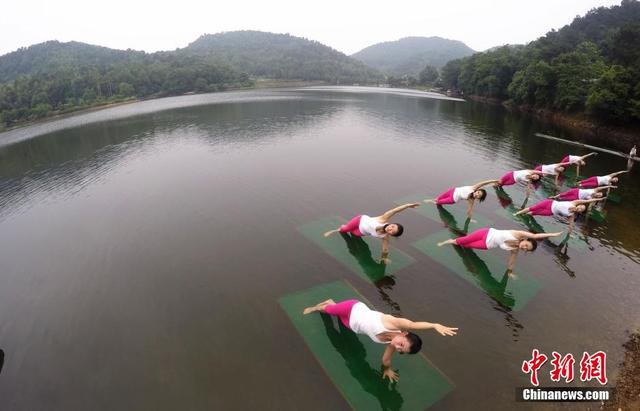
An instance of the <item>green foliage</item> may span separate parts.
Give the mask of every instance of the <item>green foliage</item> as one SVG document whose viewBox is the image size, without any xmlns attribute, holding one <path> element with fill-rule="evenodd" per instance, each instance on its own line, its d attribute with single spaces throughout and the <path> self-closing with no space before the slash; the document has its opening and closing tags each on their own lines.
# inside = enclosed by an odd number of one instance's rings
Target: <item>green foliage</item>
<svg viewBox="0 0 640 411">
<path fill-rule="evenodd" d="M 439 78 L 439 74 L 437 69 L 434 66 L 428 65 L 421 71 L 420 71 L 418 80 L 420 84 L 431 84 L 435 82 Z"/>
<path fill-rule="evenodd" d="M 234 68 L 254 76 L 281 79 L 312 80 L 322 80 L 335 83 L 370 83 L 384 80 L 382 74 L 360 62 L 318 42 L 285 34 L 278 34 L 255 31 L 235 31 L 202 36 L 182 50 L 178 51 L 179 55 L 207 57 L 217 61 L 224 62 Z"/>
<path fill-rule="evenodd" d="M 568 112 L 584 110 L 588 93 L 592 86 L 604 72 L 606 68 L 603 58 L 600 55 L 597 46 L 592 43 L 585 42 L 579 45 L 576 50 L 568 53 L 564 53 L 552 60 L 552 66 L 557 78 L 555 97 L 552 104 L 552 107 Z"/>
<path fill-rule="evenodd" d="M 248 76 L 210 58 L 201 56 L 186 56 L 176 53 L 160 53 L 148 54 L 132 51 L 119 51 L 77 43 L 47 42 L 0 57 L 0 78 L 11 79 L 0 85 L 0 126 L 7 127 L 20 122 L 43 117 L 54 112 L 66 111 L 132 97 L 139 98 L 181 94 L 194 91 L 216 91 L 232 86 L 246 86 L 252 83 Z"/>
<path fill-rule="evenodd" d="M 508 87 L 508 93 L 515 102 L 519 104 L 525 104 L 534 106 L 541 105 L 548 101 L 552 100 L 555 93 L 555 88 L 557 79 L 556 74 L 550 64 L 543 60 L 539 60 L 531 63 L 521 70 L 517 71 Z"/>
<path fill-rule="evenodd" d="M 458 59 L 449 61 L 441 70 L 441 77 L 444 88 L 458 90 L 458 79 L 460 75 L 461 71 L 461 66 L 462 60 Z"/>
<path fill-rule="evenodd" d="M 590 93 L 586 102 L 586 106 L 588 113 L 598 117 L 607 118 L 618 121 L 640 120 L 640 112 L 637 111 L 638 97 L 638 90 L 634 91 L 633 84 L 639 84 L 640 77 L 638 72 L 618 65 L 614 65 L 605 70 L 591 89 Z"/>
<path fill-rule="evenodd" d="M 633 0 L 623 0 L 620 6 L 594 8 L 583 17 L 578 17 L 570 24 L 557 31 L 553 30 L 543 37 L 525 46 L 506 46 L 447 63 L 442 70 L 442 81 L 445 87 L 460 90 L 466 94 L 503 99 L 510 99 L 516 104 L 590 115 L 602 121 L 621 124 L 632 122 L 638 123 L 640 119 L 640 22 L 640 2 Z"/>
</svg>

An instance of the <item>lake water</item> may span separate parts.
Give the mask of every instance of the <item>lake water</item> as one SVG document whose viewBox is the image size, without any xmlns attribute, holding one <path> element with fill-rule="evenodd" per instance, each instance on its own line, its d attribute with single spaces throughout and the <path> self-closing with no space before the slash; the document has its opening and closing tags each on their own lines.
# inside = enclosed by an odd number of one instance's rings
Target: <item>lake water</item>
<svg viewBox="0 0 640 411">
<path fill-rule="evenodd" d="M 349 409 L 348 401 L 319 363 L 278 302 L 282 296 L 344 278 L 377 309 L 397 315 L 460 327 L 458 336 L 444 338 L 432 331 L 422 331 L 424 353 L 456 387 L 428 409 L 533 409 L 533 404 L 515 403 L 514 387 L 529 386 L 529 376 L 520 371 L 522 361 L 531 359 L 531 351 L 573 353 L 578 364 L 583 352 L 606 351 L 609 386 L 616 385 L 627 342 L 640 326 L 640 233 L 636 210 L 640 200 L 640 166 L 621 178 L 618 202 L 607 202 L 598 219 L 578 220 L 576 237 L 563 249 L 544 242 L 535 253 L 520 256 L 510 284 L 533 279 L 538 287 L 526 296 L 496 294 L 483 278 L 465 278 L 412 244 L 447 229 L 443 222 L 409 209 L 395 219 L 405 225 L 405 234 L 392 242 L 391 263 L 373 283 L 305 237 L 298 227 L 328 216 L 377 215 L 396 205 L 394 201 L 410 196 L 434 196 L 452 186 L 471 184 L 515 169 L 559 161 L 566 153 L 581 154 L 584 150 L 533 136 L 536 131 L 562 136 L 568 132 L 485 105 L 445 99 L 419 92 L 337 87 L 234 92 L 163 99 L 116 107 L 0 134 L 0 240 L 0 344 L 4 365 L 0 367 L 0 410 L 133 409 L 257 409 L 280 410 Z M 487 200 L 474 208 L 478 219 L 490 220 L 496 228 L 526 229 L 522 223 L 504 217 L 510 206 L 489 187 Z M 589 161 L 582 174 L 598 175 L 627 168 L 625 159 L 602 153 Z M 491 249 L 454 263 L 470 265 L 493 258 L 506 263 L 507 252 Z M 598 386 L 596 382 L 551 383 L 548 366 L 540 371 L 541 386 Z M 544 403 L 536 408 L 585 409 L 585 405 Z M 514 186 L 505 189 L 518 204 L 525 190 Z M 409 397 L 379 406 L 390 410 L 412 402 Z M 563 230 L 567 225 L 540 217 L 537 221 Z M 372 241 L 369 260 L 379 257 L 379 242 Z M 501 283 L 504 273 L 492 271 L 489 282 Z M 528 204 L 548 194 L 542 186 Z M 411 262 L 394 271 L 401 255 Z M 354 383 L 355 395 L 371 395 Z M 449 206 L 452 214 L 466 206 Z"/>
</svg>

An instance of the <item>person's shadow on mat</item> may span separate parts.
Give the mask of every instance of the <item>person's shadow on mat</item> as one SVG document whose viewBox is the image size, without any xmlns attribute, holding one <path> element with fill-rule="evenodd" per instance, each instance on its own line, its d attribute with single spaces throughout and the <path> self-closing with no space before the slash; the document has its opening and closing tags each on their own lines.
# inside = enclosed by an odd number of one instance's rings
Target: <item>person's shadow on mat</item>
<svg viewBox="0 0 640 411">
<path fill-rule="evenodd" d="M 371 250 L 368 244 L 360 237 L 344 233 L 339 233 L 347 245 L 348 251 L 356 260 L 365 274 L 376 286 L 383 300 L 396 312 L 400 312 L 400 308 L 399 304 L 391 299 L 386 290 L 392 290 L 395 283 L 395 277 L 386 275 L 386 264 L 373 258 Z"/>
<path fill-rule="evenodd" d="M 327 335 L 331 343 L 339 354 L 344 358 L 345 364 L 353 378 L 359 383 L 363 390 L 374 396 L 379 402 L 382 410 L 397 410 L 402 409 L 403 399 L 396 388 L 396 383 L 391 383 L 387 380 L 382 378 L 382 372 L 378 369 L 373 369 L 366 359 L 366 351 L 364 346 L 359 340 L 356 334 L 344 326 L 341 321 L 337 321 L 337 329 L 331 316 L 322 314 L 321 317 L 325 327 Z"/>
</svg>

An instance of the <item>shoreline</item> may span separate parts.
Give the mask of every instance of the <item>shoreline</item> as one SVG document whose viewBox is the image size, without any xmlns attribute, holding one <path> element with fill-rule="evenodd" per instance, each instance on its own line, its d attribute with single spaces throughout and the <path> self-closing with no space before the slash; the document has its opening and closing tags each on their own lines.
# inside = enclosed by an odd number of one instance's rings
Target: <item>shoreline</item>
<svg viewBox="0 0 640 411">
<path fill-rule="evenodd" d="M 580 133 L 581 138 L 578 139 L 574 134 L 568 139 L 574 141 L 586 143 L 604 143 L 611 147 L 626 153 L 634 145 L 640 145 L 640 129 L 636 129 L 628 127 L 613 126 L 599 122 L 583 114 L 579 115 L 563 113 L 545 109 L 528 106 L 518 106 L 496 98 L 489 98 L 478 96 L 468 96 L 469 100 L 494 105 L 498 105 L 503 107 L 508 111 L 528 115 L 534 118 L 542 120 L 566 129 L 574 133 Z"/>
<path fill-rule="evenodd" d="M 0 128 L 0 133 L 7 132 L 30 126 L 41 124 L 66 118 L 77 115 L 84 114 L 109 108 L 146 101 L 168 97 L 176 97 L 203 94 L 210 94 L 211 92 L 198 93 L 194 92 L 189 92 L 177 95 L 157 96 L 150 96 L 146 98 L 141 98 L 135 97 L 124 100 L 108 102 L 101 104 L 58 112 L 38 119 L 22 122 L 7 128 Z M 271 88 L 303 87 L 308 86 L 328 85 L 329 83 L 324 81 L 284 80 L 262 79 L 256 79 L 253 86 L 247 87 L 230 87 L 213 93 L 246 90 L 259 90 Z"/>
</svg>

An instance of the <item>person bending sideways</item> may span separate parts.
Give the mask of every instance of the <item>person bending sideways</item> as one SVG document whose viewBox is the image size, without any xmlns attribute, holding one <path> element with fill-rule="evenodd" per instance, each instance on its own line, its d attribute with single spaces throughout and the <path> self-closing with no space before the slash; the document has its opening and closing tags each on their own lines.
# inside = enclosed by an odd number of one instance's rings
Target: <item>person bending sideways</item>
<svg viewBox="0 0 640 411">
<path fill-rule="evenodd" d="M 391 358 L 395 352 L 414 354 L 420 351 L 422 344 L 420 337 L 410 331 L 434 329 L 443 336 L 452 336 L 456 335 L 458 328 L 447 327 L 437 323 L 417 322 L 372 310 L 363 303 L 354 299 L 336 303 L 331 298 L 314 306 L 305 308 L 302 314 L 306 315 L 315 312 L 319 312 L 338 317 L 344 326 L 356 333 L 366 335 L 376 343 L 387 344 L 382 358 L 383 370 L 382 378 L 387 378 L 391 381 L 398 381 L 399 377 L 391 368 Z"/>
<path fill-rule="evenodd" d="M 608 190 L 612 188 L 617 188 L 617 186 L 610 185 L 608 186 L 604 186 L 591 189 L 574 188 L 548 198 L 563 201 L 588 200 L 602 198 L 605 196 L 604 190 Z"/>
<path fill-rule="evenodd" d="M 325 232 L 323 236 L 327 237 L 337 232 L 354 235 L 360 237 L 367 236 L 371 236 L 383 239 L 382 248 L 383 262 L 390 262 L 387 258 L 389 251 L 389 237 L 398 237 L 402 235 L 404 228 L 401 224 L 393 223 L 389 221 L 394 215 L 409 208 L 415 208 L 421 205 L 418 203 L 409 203 L 389 210 L 383 214 L 375 217 L 371 217 L 367 215 L 358 215 L 354 217 L 348 222 L 339 228 Z"/>
<path fill-rule="evenodd" d="M 597 155 L 599 153 L 593 152 L 583 156 L 568 155 L 566 156 L 562 159 L 562 163 L 569 163 L 569 165 L 576 165 L 576 175 L 579 175 L 580 169 L 581 166 L 585 166 L 586 164 L 585 160 L 589 157 Z"/>
<path fill-rule="evenodd" d="M 543 175 L 555 175 L 555 173 L 547 173 L 537 170 L 517 170 L 515 171 L 511 171 L 502 176 L 496 185 L 502 187 L 516 184 L 517 183 L 526 184 L 527 188 L 527 196 L 533 188 L 532 183 L 539 182 Z"/>
<path fill-rule="evenodd" d="M 529 207 L 523 209 L 513 214 L 515 216 L 526 214 L 533 216 L 537 215 L 544 216 L 564 217 L 568 219 L 569 225 L 569 233 L 571 233 L 573 229 L 576 214 L 582 214 L 587 210 L 587 206 L 596 202 L 603 201 L 607 197 L 601 197 L 588 200 L 559 201 L 548 199 L 543 200 Z"/>
<path fill-rule="evenodd" d="M 570 164 L 569 162 L 564 162 L 560 163 L 557 163 L 545 165 L 539 165 L 535 167 L 535 170 L 544 172 L 546 174 L 551 175 L 555 175 L 555 184 L 558 185 L 558 181 L 560 176 L 565 170 L 566 166 Z"/>
<path fill-rule="evenodd" d="M 562 232 L 534 234 L 530 232 L 517 230 L 500 230 L 492 228 L 482 228 L 464 236 L 459 237 L 455 239 L 449 239 L 438 243 L 438 247 L 448 244 L 453 244 L 465 248 L 486 250 L 498 247 L 511 253 L 507 266 L 508 271 L 512 272 L 519 251 L 534 252 L 537 248 L 537 240 L 540 240 L 561 235 Z"/>
<path fill-rule="evenodd" d="M 481 187 L 491 184 L 499 183 L 499 180 L 486 180 L 473 185 L 468 186 L 452 187 L 434 199 L 425 199 L 424 203 L 433 203 L 437 205 L 454 204 L 462 200 L 467 200 L 468 205 L 467 210 L 467 216 L 471 219 L 474 204 L 476 200 L 482 202 L 486 199 L 487 191 Z"/>
<path fill-rule="evenodd" d="M 621 171 L 602 176 L 593 176 L 580 181 L 579 186 L 581 188 L 593 188 L 601 186 L 607 186 L 612 184 L 616 184 L 619 180 L 618 175 L 629 172 L 626 170 Z"/>
</svg>

